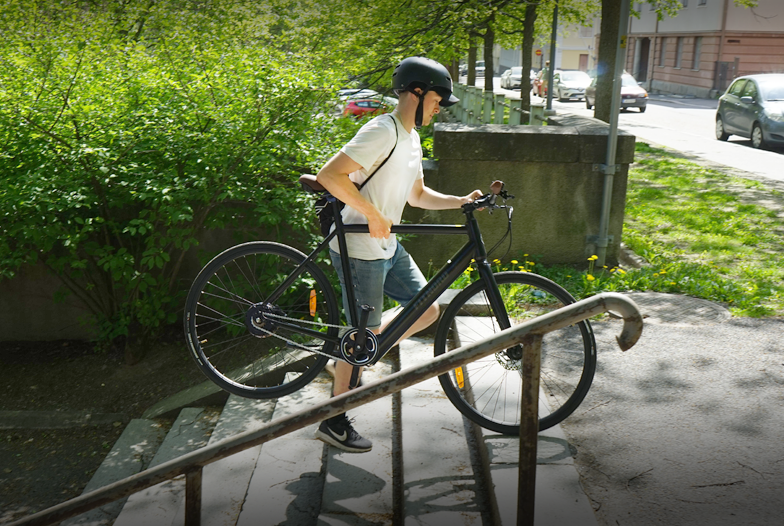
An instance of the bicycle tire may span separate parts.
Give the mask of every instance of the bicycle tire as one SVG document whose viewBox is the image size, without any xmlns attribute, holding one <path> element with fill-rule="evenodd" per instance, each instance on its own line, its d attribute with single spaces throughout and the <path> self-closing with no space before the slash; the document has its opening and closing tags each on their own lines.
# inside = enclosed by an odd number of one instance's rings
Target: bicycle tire
<svg viewBox="0 0 784 526">
<path fill-rule="evenodd" d="M 284 396 L 301 388 L 314 379 L 330 359 L 319 352 L 331 355 L 335 345 L 280 326 L 271 321 L 265 321 L 266 332 L 261 332 L 249 322 L 248 311 L 268 300 L 270 295 L 306 257 L 302 252 L 285 245 L 269 242 L 250 242 L 230 248 L 213 258 L 199 273 L 193 283 L 186 300 L 184 322 L 186 341 L 192 356 L 203 373 L 224 390 L 243 397 L 260 399 Z M 322 271 L 313 263 L 308 263 L 301 275 L 275 301 L 267 312 L 293 319 L 335 326 L 339 323 L 340 313 L 332 286 Z M 333 336 L 337 336 L 338 328 L 299 322 L 303 326 Z"/>
<path fill-rule="evenodd" d="M 440 376 L 439 380 L 448 398 L 463 415 L 484 428 L 507 435 L 519 435 L 520 411 L 522 382 L 521 375 L 521 360 L 515 360 L 504 350 Z M 546 396 L 540 396 L 539 430 L 547 429 L 559 423 L 576 409 L 588 393 L 596 369 L 596 348 L 594 335 L 589 322 L 585 321 L 545 335 L 542 341 L 542 351 L 540 385 Z M 486 287 L 483 281 L 476 281 L 460 292 L 445 310 L 437 328 L 434 350 L 436 356 L 490 335 L 501 330 L 487 299 Z M 552 311 L 575 301 L 567 291 L 547 278 L 526 272 L 502 272 L 494 274 L 512 325 Z"/>
</svg>

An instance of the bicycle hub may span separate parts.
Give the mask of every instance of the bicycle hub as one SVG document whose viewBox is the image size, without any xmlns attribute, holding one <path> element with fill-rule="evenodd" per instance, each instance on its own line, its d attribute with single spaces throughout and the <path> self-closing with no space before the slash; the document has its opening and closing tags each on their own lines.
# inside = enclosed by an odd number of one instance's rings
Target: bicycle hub
<svg viewBox="0 0 784 526">
<path fill-rule="evenodd" d="M 266 302 L 261 302 L 251 306 L 246 313 L 245 318 L 245 324 L 251 334 L 258 337 L 265 337 L 270 335 L 269 333 L 275 332 L 278 326 L 273 319 L 267 315 L 272 314 L 278 316 L 285 316 L 285 314 L 281 309 L 274 305 Z"/>
</svg>

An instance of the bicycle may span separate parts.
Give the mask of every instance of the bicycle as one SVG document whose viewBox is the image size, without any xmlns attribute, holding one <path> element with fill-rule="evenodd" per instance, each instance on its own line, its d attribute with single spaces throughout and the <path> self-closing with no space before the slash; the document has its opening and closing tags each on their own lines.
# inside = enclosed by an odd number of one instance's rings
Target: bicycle
<svg viewBox="0 0 784 526">
<path fill-rule="evenodd" d="M 575 301 L 567 291 L 549 279 L 529 272 L 515 271 L 493 272 L 474 211 L 507 209 L 509 235 L 513 208 L 505 203 L 514 196 L 507 193 L 502 182 L 496 180 L 490 193 L 462 207 L 466 225 L 393 225 L 392 233 L 430 235 L 467 235 L 467 242 L 398 314 L 378 337 L 366 328 L 367 311 L 356 306 L 350 272 L 344 277 L 356 326 L 341 325 L 335 289 L 315 261 L 335 236 L 338 240 L 344 269 L 350 268 L 346 260 L 346 233 L 368 233 L 367 225 L 343 225 L 336 199 L 330 198 L 335 212 L 335 228 L 309 255 L 281 243 L 258 241 L 237 245 L 216 256 L 198 273 L 186 300 L 184 322 L 187 344 L 195 361 L 205 375 L 228 392 L 251 398 L 275 398 L 295 392 L 314 379 L 330 359 L 345 360 L 356 367 L 376 364 L 422 313 L 474 264 L 480 278 L 457 293 L 441 314 L 435 335 L 434 354 L 439 355 L 530 318 L 544 314 Z M 519 434 L 522 347 L 517 345 L 438 377 L 448 398 L 462 414 L 483 427 L 503 434 Z M 540 410 L 540 431 L 561 422 L 577 408 L 589 390 L 596 367 L 596 347 L 592 328 L 587 320 L 546 335 L 542 343 L 541 384 L 548 396 Z M 300 178 L 303 187 L 314 194 L 323 190 L 313 176 Z"/>
</svg>

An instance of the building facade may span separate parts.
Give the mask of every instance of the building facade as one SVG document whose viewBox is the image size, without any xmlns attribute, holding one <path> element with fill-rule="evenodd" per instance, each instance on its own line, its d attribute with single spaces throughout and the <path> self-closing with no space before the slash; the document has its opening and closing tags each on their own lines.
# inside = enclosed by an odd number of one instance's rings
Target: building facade
<svg viewBox="0 0 784 526">
<path fill-rule="evenodd" d="M 598 19 L 596 25 L 592 27 L 566 26 L 557 29 L 555 65 L 556 69 L 571 69 L 592 72 L 596 66 L 597 52 L 595 34 L 599 28 Z M 509 50 L 496 46 L 496 62 L 498 69 L 497 74 L 502 73 L 505 69 L 522 64 L 522 56 L 520 48 Z M 540 36 L 536 41 L 532 51 L 532 67 L 538 70 L 544 66 L 545 61 L 550 60 L 550 34 Z"/>
<path fill-rule="evenodd" d="M 653 3 L 637 3 L 633 6 L 640 14 L 640 18 L 631 17 L 625 69 L 630 72 L 650 90 L 703 97 L 714 97 L 724 91 L 735 77 L 757 73 L 784 73 L 784 0 L 759 0 L 756 8 L 737 7 L 732 0 L 681 0 L 682 6 L 676 16 L 659 20 Z"/>
</svg>

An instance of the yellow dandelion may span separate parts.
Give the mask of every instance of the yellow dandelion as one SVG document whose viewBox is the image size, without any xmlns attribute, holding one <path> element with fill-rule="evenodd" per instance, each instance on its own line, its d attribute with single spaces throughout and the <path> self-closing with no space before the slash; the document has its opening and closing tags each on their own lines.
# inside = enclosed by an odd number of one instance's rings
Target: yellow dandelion
<svg viewBox="0 0 784 526">
<path fill-rule="evenodd" d="M 618 273 L 622 274 L 626 274 L 626 270 L 625 272 L 622 268 L 619 268 L 617 269 Z"/>
<path fill-rule="evenodd" d="M 498 264 L 502 263 L 501 262 L 499 259 L 495 259 L 494 258 L 493 263 Z"/>
<path fill-rule="evenodd" d="M 666 270 L 663 270 L 663 269 L 659 271 L 659 274 L 666 274 Z"/>
<path fill-rule="evenodd" d="M 519 263 L 518 262 L 517 260 L 511 260 L 511 264 L 515 265 Z"/>
<path fill-rule="evenodd" d="M 589 274 L 586 276 L 588 281 L 593 281 L 595 280 L 594 276 L 593 276 L 590 274 Z"/>
</svg>

